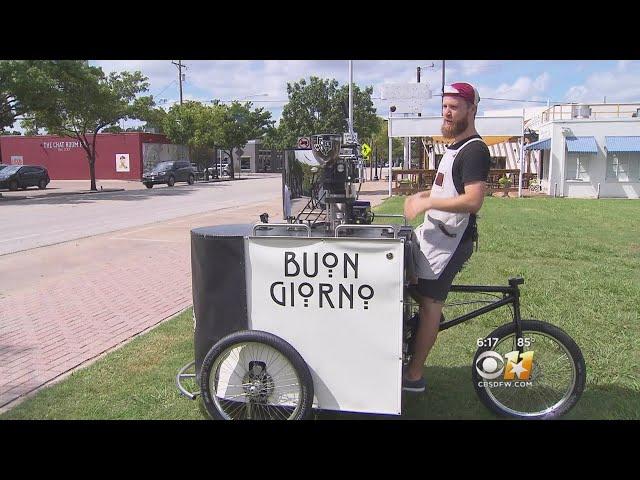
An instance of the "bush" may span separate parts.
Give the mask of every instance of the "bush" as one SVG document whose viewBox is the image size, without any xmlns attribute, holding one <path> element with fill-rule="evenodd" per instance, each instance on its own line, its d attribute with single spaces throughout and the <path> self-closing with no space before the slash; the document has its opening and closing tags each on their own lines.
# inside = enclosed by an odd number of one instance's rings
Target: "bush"
<svg viewBox="0 0 640 480">
<path fill-rule="evenodd" d="M 506 177 L 507 176 L 502 176 L 498 181 L 499 184 L 501 188 L 506 188 L 510 187 L 512 183 L 510 178 Z"/>
</svg>

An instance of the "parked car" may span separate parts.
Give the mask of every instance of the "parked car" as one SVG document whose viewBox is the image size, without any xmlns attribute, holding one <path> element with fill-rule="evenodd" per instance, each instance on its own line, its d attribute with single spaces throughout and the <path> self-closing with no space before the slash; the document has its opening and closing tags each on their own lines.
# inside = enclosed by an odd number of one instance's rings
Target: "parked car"
<svg viewBox="0 0 640 480">
<path fill-rule="evenodd" d="M 150 171 L 143 174 L 142 182 L 148 188 L 152 188 L 154 184 L 167 184 L 170 188 L 177 182 L 186 182 L 191 186 L 195 181 L 195 170 L 188 161 L 165 161 L 159 163 Z"/>
<path fill-rule="evenodd" d="M 209 173 L 212 178 L 218 178 L 218 177 L 220 173 L 220 170 L 222 175 L 226 176 L 230 176 L 229 169 L 229 164 L 227 163 L 222 163 L 222 168 L 220 168 L 220 165 L 221 164 L 217 163 L 207 169 Z"/>
<path fill-rule="evenodd" d="M 216 167 L 207 167 L 209 168 L 205 168 L 205 178 L 206 180 L 211 179 L 218 179 L 219 177 L 219 169 Z"/>
<path fill-rule="evenodd" d="M 0 188 L 7 188 L 14 191 L 19 188 L 24 190 L 31 186 L 36 186 L 40 189 L 45 189 L 50 181 L 50 178 L 47 169 L 41 166 L 23 165 L 6 165 L 0 171 Z"/>
</svg>

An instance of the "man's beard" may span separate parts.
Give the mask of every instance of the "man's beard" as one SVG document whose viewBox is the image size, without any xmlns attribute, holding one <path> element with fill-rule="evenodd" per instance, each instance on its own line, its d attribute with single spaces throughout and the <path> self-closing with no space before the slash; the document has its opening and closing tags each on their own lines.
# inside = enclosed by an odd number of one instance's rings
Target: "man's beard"
<svg viewBox="0 0 640 480">
<path fill-rule="evenodd" d="M 468 121 L 466 117 L 458 121 L 454 121 L 450 126 L 443 120 L 443 123 L 441 127 L 441 131 L 442 135 L 446 138 L 454 138 L 458 135 L 464 132 L 468 127 Z"/>
</svg>

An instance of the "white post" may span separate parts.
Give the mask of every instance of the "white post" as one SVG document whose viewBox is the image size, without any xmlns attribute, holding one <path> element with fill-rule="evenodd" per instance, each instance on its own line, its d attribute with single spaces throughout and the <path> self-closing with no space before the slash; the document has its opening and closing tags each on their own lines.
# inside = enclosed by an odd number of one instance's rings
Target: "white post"
<svg viewBox="0 0 640 480">
<path fill-rule="evenodd" d="M 518 188 L 518 197 L 520 198 L 522 195 L 522 182 L 523 176 L 524 154 L 524 124 L 525 110 L 523 107 L 522 133 L 520 141 L 520 159 L 519 157 L 520 165 L 519 183 Z"/>
<path fill-rule="evenodd" d="M 392 166 L 392 148 L 391 125 L 391 111 L 389 111 L 388 126 L 388 184 L 388 197 L 390 198 L 392 195 L 392 182 L 391 178 Z"/>
<path fill-rule="evenodd" d="M 353 91 L 352 93 L 353 75 L 352 60 L 349 60 L 349 116 L 348 123 L 349 131 L 350 135 L 353 135 Z"/>
</svg>

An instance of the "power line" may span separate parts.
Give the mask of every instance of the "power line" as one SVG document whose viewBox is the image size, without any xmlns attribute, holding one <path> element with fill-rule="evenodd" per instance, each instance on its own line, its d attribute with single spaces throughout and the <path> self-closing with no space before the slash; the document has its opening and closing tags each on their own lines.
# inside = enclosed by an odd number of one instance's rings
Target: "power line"
<svg viewBox="0 0 640 480">
<path fill-rule="evenodd" d="M 481 97 L 481 99 L 491 100 L 508 101 L 516 102 L 533 103 L 542 103 L 546 105 L 547 101 L 537 101 L 529 100 L 511 99 L 499 98 L 485 97 Z M 551 103 L 557 103 L 559 102 L 554 102 L 548 101 Z"/>
<path fill-rule="evenodd" d="M 175 83 L 175 79 L 174 79 L 167 85 L 158 93 L 154 96 L 157 97 L 160 95 L 168 88 L 173 84 Z"/>
</svg>

